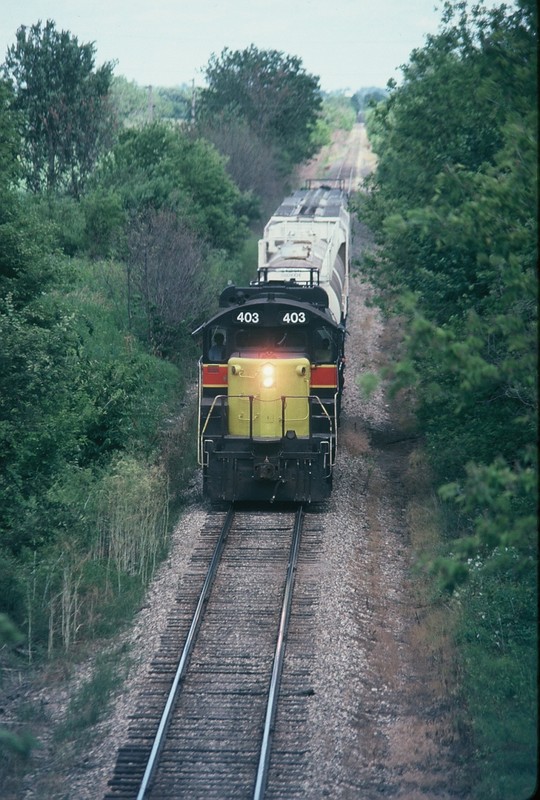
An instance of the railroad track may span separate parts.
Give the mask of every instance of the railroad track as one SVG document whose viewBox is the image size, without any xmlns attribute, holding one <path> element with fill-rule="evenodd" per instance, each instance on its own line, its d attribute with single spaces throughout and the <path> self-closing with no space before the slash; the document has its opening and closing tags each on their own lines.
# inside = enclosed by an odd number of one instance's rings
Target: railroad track
<svg viewBox="0 0 540 800">
<path fill-rule="evenodd" d="M 237 513 L 231 508 L 224 516 L 211 516 L 201 535 L 201 547 L 194 556 L 191 569 L 178 590 L 177 613 L 172 614 L 131 722 L 127 743 L 120 749 L 106 800 L 122 798 L 241 798 L 301 798 L 310 686 L 310 666 L 312 647 L 309 622 L 317 600 L 317 585 L 309 571 L 320 540 L 320 525 L 315 516 L 302 511 Z M 297 572 L 307 579 L 300 581 L 293 595 L 293 589 Z M 288 630 L 291 634 L 287 654 L 285 650 Z"/>
<path fill-rule="evenodd" d="M 328 169 L 328 178 L 341 179 L 344 183 L 345 190 L 350 194 L 359 189 L 367 176 L 373 170 L 372 159 L 366 157 L 366 152 L 370 157 L 371 155 L 367 150 L 368 145 L 367 140 L 367 135 L 363 125 L 354 137 L 352 135 L 347 143 L 345 151 L 342 157 L 332 166 Z"/>
</svg>

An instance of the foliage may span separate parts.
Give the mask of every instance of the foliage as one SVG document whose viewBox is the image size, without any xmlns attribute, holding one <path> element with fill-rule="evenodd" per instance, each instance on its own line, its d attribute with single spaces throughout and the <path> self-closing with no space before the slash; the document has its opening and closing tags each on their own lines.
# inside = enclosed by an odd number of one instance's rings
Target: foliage
<svg viewBox="0 0 540 800">
<path fill-rule="evenodd" d="M 279 156 L 275 147 L 270 143 L 263 141 L 244 119 L 225 111 L 198 120 L 197 129 L 204 138 L 213 143 L 216 148 L 225 158 L 225 167 L 229 176 L 244 194 L 248 203 L 244 212 L 249 221 L 265 220 L 271 215 L 285 193 L 284 177 L 280 174 Z"/>
<path fill-rule="evenodd" d="M 164 87 L 142 87 L 133 81 L 128 81 L 124 76 L 115 76 L 112 81 L 111 88 L 111 103 L 117 120 L 123 125 L 128 127 L 140 125 L 155 120 L 187 120 L 191 117 L 192 90 L 186 86 Z"/>
<path fill-rule="evenodd" d="M 194 88 L 184 85 L 169 87 L 156 87 L 155 92 L 157 108 L 154 113 L 160 118 L 187 121 L 191 119 L 192 113 L 192 105 Z"/>
<path fill-rule="evenodd" d="M 365 87 L 356 91 L 351 98 L 351 103 L 359 119 L 364 120 L 366 117 L 366 113 L 371 106 L 376 106 L 379 102 L 384 101 L 387 97 L 387 91 L 383 89 L 375 87 Z"/>
<path fill-rule="evenodd" d="M 312 142 L 317 145 L 317 150 L 330 143 L 332 135 L 335 131 L 340 130 L 350 131 L 356 120 L 356 114 L 351 99 L 342 93 L 332 93 L 323 95 L 323 103 L 322 110 L 312 135 Z"/>
<path fill-rule="evenodd" d="M 226 173 L 223 159 L 207 141 L 193 138 L 179 129 L 163 123 L 155 123 L 139 129 L 128 129 L 121 133 L 117 144 L 104 162 L 96 179 L 100 188 L 114 193 L 121 199 L 123 207 L 132 216 L 150 209 L 167 209 L 180 214 L 199 236 L 208 240 L 213 247 L 234 251 L 239 248 L 247 232 L 244 220 L 235 213 L 242 202 L 242 196 Z"/>
<path fill-rule="evenodd" d="M 194 413 L 178 413 L 187 382 L 194 379 L 197 355 L 189 332 L 210 313 L 218 287 L 244 273 L 247 221 L 256 217 L 260 205 L 238 160 L 234 172 L 245 179 L 240 190 L 227 172 L 226 157 L 192 128 L 156 122 L 140 128 L 132 127 L 149 117 L 179 119 L 190 111 L 191 95 L 185 87 L 144 91 L 117 79 L 111 101 L 112 64 L 94 69 L 94 44 L 80 45 L 76 38 L 49 22 L 19 29 L 15 45 L 9 49 L 0 86 L 0 613 L 7 614 L 24 636 L 13 656 L 19 662 L 71 652 L 83 641 L 113 632 L 131 616 L 168 544 L 171 514 L 182 500 L 195 463 Z M 249 144 L 243 163 L 256 156 L 274 172 L 275 151 L 242 123 L 246 136 L 232 148 Z M 97 711 L 94 686 L 67 721 L 69 729 L 77 727 L 79 716 L 91 724 Z M 26 754 L 32 745 L 31 738 L 4 736 L 1 743 Z M 114 116 L 127 124 L 116 140 Z M 250 175 L 260 183 L 264 178 L 254 162 Z M 0 616 L 6 635 L 14 632 Z"/>
<path fill-rule="evenodd" d="M 14 734 L 0 727 L 0 754 L 7 752 L 15 753 L 23 758 L 27 758 L 31 752 L 38 744 L 34 737 L 30 733 Z"/>
<path fill-rule="evenodd" d="M 106 715 L 111 700 L 114 693 L 121 685 L 129 670 L 129 663 L 126 659 L 125 648 L 121 647 L 116 650 L 98 655 L 95 661 L 93 673 L 90 678 L 83 682 L 77 693 L 71 700 L 68 706 L 65 719 L 54 731 L 55 742 L 72 741 L 77 738 L 77 734 L 84 734 L 84 747 L 88 747 L 88 728 L 94 725 Z"/>
<path fill-rule="evenodd" d="M 514 625 L 524 634 L 522 645 L 506 650 L 500 665 L 492 664 L 491 703 L 499 717 L 515 714 L 509 707 L 522 668 L 527 691 L 511 725 L 530 732 L 535 720 L 522 710 L 536 703 L 532 690 L 530 647 L 535 647 L 534 623 L 524 603 L 514 603 L 514 616 L 504 611 L 513 592 L 533 598 L 536 592 L 537 469 L 535 444 L 537 437 L 537 148 L 536 5 L 524 0 L 513 10 L 446 2 L 441 33 L 428 38 L 425 48 L 413 52 L 404 72 L 404 82 L 372 110 L 368 119 L 370 138 L 380 160 L 368 194 L 359 201 L 360 215 L 373 227 L 379 246 L 370 268 L 387 309 L 399 312 L 407 322 L 407 357 L 393 366 L 394 386 L 415 385 L 419 418 L 441 497 L 448 510 L 447 547 L 431 560 L 445 590 L 465 592 L 486 615 L 488 601 L 501 618 L 501 637 L 510 642 Z M 479 750 L 491 776 L 480 796 L 504 797 L 508 778 L 498 754 L 510 729 L 497 728 L 498 744 L 489 739 L 488 711 L 481 708 L 479 682 L 488 656 L 486 643 L 481 638 L 466 657 L 465 674 Z M 474 595 L 477 580 L 490 581 L 490 596 Z M 463 629 L 471 625 L 471 606 L 464 606 Z M 531 759 L 531 748 L 524 748 L 523 758 Z"/>
<path fill-rule="evenodd" d="M 56 279 L 55 274 L 62 271 L 62 266 L 53 260 L 50 254 L 54 249 L 54 233 L 49 224 L 43 224 L 31 208 L 26 208 L 14 193 L 6 192 L 0 198 L 0 284 L 0 298 L 10 297 L 10 303 L 16 308 L 27 303 L 48 289 Z"/>
<path fill-rule="evenodd" d="M 118 123 L 122 126 L 130 127 L 143 124 L 150 121 L 149 96 L 147 87 L 141 87 L 135 81 L 130 81 L 123 76 L 114 76 L 111 82 L 110 99 L 111 105 Z"/>
<path fill-rule="evenodd" d="M 168 515 L 169 503 L 167 477 L 160 467 L 149 468 L 132 457 L 124 456 L 116 461 L 101 485 L 101 495 L 97 525 L 99 536 L 92 558 L 112 561 L 120 573 L 140 575 L 142 583 L 146 584 L 153 573 L 158 556 L 164 551 L 168 534 Z"/>
<path fill-rule="evenodd" d="M 42 502 L 45 514 L 48 507 L 54 509 L 57 526 L 55 538 L 21 551 L 13 562 L 12 582 L 21 598 L 11 611 L 25 632 L 25 640 L 29 661 L 44 653 L 51 657 L 57 651 L 69 652 L 82 640 L 111 633 L 129 619 L 168 544 L 169 503 L 168 478 L 163 468 L 140 456 L 124 455 L 112 460 L 103 470 L 74 468 L 68 473 L 58 476 Z"/>
<path fill-rule="evenodd" d="M 192 329 L 201 316 L 206 316 L 210 310 L 214 294 L 209 278 L 209 250 L 187 224 L 170 211 L 157 211 L 149 211 L 133 220 L 128 238 L 127 272 L 129 297 L 138 296 L 143 307 L 147 339 L 154 352 L 171 355 L 177 350 L 182 329 Z M 131 319 L 135 310 L 130 303 L 129 314 Z M 195 296 L 199 299 L 196 305 L 192 302 Z"/>
<path fill-rule="evenodd" d="M 181 385 L 176 368 L 143 352 L 135 340 L 116 325 L 124 319 L 118 315 L 110 280 L 104 275 L 99 287 L 91 271 L 78 264 L 78 272 L 66 269 L 64 259 L 47 253 L 53 234 L 28 211 L 32 208 L 11 198 L 7 222 L 0 226 L 0 240 L 4 248 L 0 306 L 0 545 L 1 605 L 25 631 L 30 653 L 46 644 L 49 650 L 59 644 L 67 650 L 83 632 L 90 633 L 108 594 L 101 589 L 111 571 L 90 562 L 88 552 L 97 523 L 99 488 L 117 454 L 128 451 L 148 465 L 140 469 L 151 474 L 159 440 L 157 423 Z M 120 581 L 124 595 L 128 595 L 125 576 Z M 96 285 L 94 291 L 84 285 L 88 281 Z M 98 595 L 88 594 L 93 583 Z M 148 577 L 147 567 L 139 583 Z"/>
<path fill-rule="evenodd" d="M 84 215 L 84 230 L 82 246 L 82 251 L 92 258 L 105 258 L 113 256 L 122 251 L 123 234 L 126 222 L 126 216 L 121 199 L 118 193 L 103 190 L 98 187 L 93 191 L 86 194 L 81 203 L 82 211 Z"/>
<path fill-rule="evenodd" d="M 420 416 L 441 481 L 463 480 L 467 460 L 489 464 L 502 457 L 508 464 L 525 463 L 528 447 L 536 438 L 536 173 L 535 38 L 525 10 L 507 16 L 498 11 L 473 10 L 469 17 L 458 3 L 456 24 L 451 28 L 452 9 L 447 7 L 446 27 L 439 37 L 431 37 L 425 50 L 415 52 L 405 72 L 405 82 L 373 116 L 380 161 L 371 196 L 364 205 L 364 215 L 374 227 L 382 244 L 376 268 L 377 279 L 394 306 L 409 318 L 408 361 L 395 369 L 400 382 L 416 381 L 420 398 Z"/>
<path fill-rule="evenodd" d="M 18 158 L 20 150 L 20 139 L 18 131 L 17 115 L 12 112 L 13 98 L 13 92 L 8 82 L 0 81 L 0 194 L 4 194 L 6 190 L 15 184 L 20 174 L 20 166 Z"/>
<path fill-rule="evenodd" d="M 96 188 L 84 201 L 87 237 L 91 222 L 100 233 L 102 253 L 119 252 L 123 257 L 126 270 L 126 301 L 128 327 L 148 343 L 153 352 L 171 358 L 183 349 L 186 333 L 209 312 L 216 293 L 214 287 L 227 281 L 218 274 L 228 268 L 232 257 L 236 258 L 247 235 L 246 217 L 242 214 L 253 205 L 250 194 L 240 192 L 227 174 L 224 159 L 209 142 L 164 123 L 154 123 L 143 128 L 126 130 L 95 176 Z M 111 214 L 103 216 L 104 201 L 111 210 Z M 199 297 L 196 305 L 192 301 L 193 296 Z"/>
<path fill-rule="evenodd" d="M 27 185 L 32 191 L 65 189 L 76 198 L 80 195 L 100 155 L 111 140 L 111 116 L 108 101 L 113 65 L 108 63 L 94 70 L 95 44 L 79 44 L 78 39 L 66 31 L 57 31 L 54 21 L 48 20 L 43 28 L 41 21 L 29 28 L 22 26 L 17 31 L 15 44 L 8 49 L 4 65 L 4 75 L 13 84 L 15 95 L 13 108 L 20 113 L 21 129 L 23 141 L 23 172 Z"/>
<path fill-rule="evenodd" d="M 279 153 L 284 172 L 288 173 L 294 165 L 310 158 L 316 150 L 311 138 L 322 105 L 318 78 L 305 72 L 300 58 L 272 50 L 259 50 L 253 45 L 241 51 L 235 51 L 225 48 L 219 57 L 213 54 L 206 68 L 205 73 L 208 86 L 201 91 L 197 111 L 202 118 L 226 111 L 245 120 L 249 126 L 262 141 L 276 148 Z"/>
<path fill-rule="evenodd" d="M 523 574 L 521 555 L 510 546 L 494 550 L 493 557 L 483 560 L 476 557 L 468 560 L 469 578 L 467 584 L 456 590 L 453 604 L 461 613 L 462 622 L 458 642 L 462 654 L 464 688 L 472 721 L 474 739 L 482 746 L 478 754 L 474 797 L 484 800 L 513 797 L 525 799 L 534 796 L 536 778 L 537 734 L 536 710 L 538 706 L 537 669 L 537 587 L 535 574 Z M 530 563 L 530 569 L 535 573 L 535 566 Z"/>
<path fill-rule="evenodd" d="M 35 738 L 30 734 L 26 732 L 16 734 L 0 726 L 0 760 L 7 753 L 13 753 L 26 758 L 37 744 Z M 24 641 L 24 637 L 8 616 L 4 613 L 0 613 L 0 651 L 8 645 L 12 647 L 20 644 Z"/>
<path fill-rule="evenodd" d="M 105 258 L 124 253 L 125 247 L 125 232 L 128 221 L 127 213 L 118 194 L 98 186 L 78 200 L 70 196 L 58 194 L 40 194 L 23 196 L 19 201 L 24 212 L 32 217 L 35 225 L 41 225 L 44 237 L 48 239 L 50 248 L 56 248 L 67 256 L 88 256 L 92 258 Z"/>
<path fill-rule="evenodd" d="M 58 531 L 76 524 L 67 503 L 57 504 L 50 492 L 70 478 L 71 471 L 106 462 L 113 454 L 127 448 L 135 430 L 141 447 L 150 452 L 153 445 L 156 411 L 175 387 L 175 369 L 143 354 L 133 340 L 126 340 L 121 332 L 115 331 L 96 299 L 82 293 L 63 306 L 41 302 L 19 312 L 8 304 L 0 317 L 2 337 L 2 401 L 0 407 L 0 452 L 2 461 L 1 498 L 2 545 L 17 554 L 23 546 L 39 547 Z"/>
</svg>

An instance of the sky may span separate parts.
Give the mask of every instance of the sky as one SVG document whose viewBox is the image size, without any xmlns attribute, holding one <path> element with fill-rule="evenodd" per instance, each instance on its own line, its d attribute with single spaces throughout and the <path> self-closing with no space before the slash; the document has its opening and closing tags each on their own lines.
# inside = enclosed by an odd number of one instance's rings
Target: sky
<svg viewBox="0 0 540 800">
<path fill-rule="evenodd" d="M 4 60 L 7 48 L 14 43 L 17 29 L 22 25 L 30 26 L 39 20 L 54 19 L 57 30 L 69 30 L 81 43 L 94 42 L 96 46 L 96 67 L 107 61 L 116 61 L 115 73 L 144 86 L 172 86 L 184 84 L 204 85 L 204 69 L 212 54 L 219 55 L 225 47 L 239 51 L 253 44 L 259 49 L 272 49 L 300 58 L 306 72 L 319 76 L 321 88 L 327 92 L 340 90 L 352 93 L 362 87 L 385 87 L 389 79 L 401 79 L 400 65 L 406 63 L 412 50 L 424 44 L 426 34 L 437 32 L 444 0 L 4 0 L 0 20 L 0 62 Z"/>
</svg>

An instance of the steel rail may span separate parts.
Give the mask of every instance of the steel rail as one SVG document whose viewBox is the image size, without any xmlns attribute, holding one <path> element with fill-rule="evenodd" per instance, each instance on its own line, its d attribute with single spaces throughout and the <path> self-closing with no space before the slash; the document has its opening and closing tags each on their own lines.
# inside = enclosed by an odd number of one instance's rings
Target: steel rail
<svg viewBox="0 0 540 800">
<path fill-rule="evenodd" d="M 263 800 L 266 789 L 270 760 L 271 748 L 281 681 L 286 644 L 287 631 L 289 626 L 295 577 L 296 573 L 304 512 L 303 506 L 300 506 L 296 514 L 294 530 L 291 546 L 278 635 L 273 664 L 263 735 L 253 796 L 253 800 Z"/>
<path fill-rule="evenodd" d="M 225 543 L 231 528 L 234 515 L 234 510 L 231 504 L 213 553 L 212 559 L 203 585 L 173 682 L 163 711 L 153 745 L 137 796 L 137 800 L 144 800 L 157 766 L 166 737 L 172 712 L 177 698 L 180 682 L 185 674 L 196 639 L 207 601 L 210 594 Z"/>
</svg>

